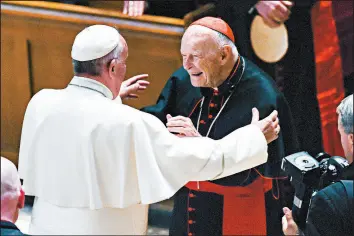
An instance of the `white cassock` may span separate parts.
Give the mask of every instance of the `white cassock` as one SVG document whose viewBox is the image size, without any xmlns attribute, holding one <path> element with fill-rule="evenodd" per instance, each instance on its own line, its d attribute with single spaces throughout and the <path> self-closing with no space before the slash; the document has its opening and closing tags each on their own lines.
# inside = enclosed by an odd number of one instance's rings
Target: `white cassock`
<svg viewBox="0 0 354 236">
<path fill-rule="evenodd" d="M 264 136 L 257 126 L 249 125 L 240 129 L 217 141 L 203 137 L 179 138 L 169 133 L 163 123 L 153 116 L 122 104 L 120 100 L 112 100 L 112 94 L 109 89 L 97 81 L 75 76 L 66 89 L 61 90 L 45 89 L 37 93 L 30 102 L 26 111 L 23 125 L 19 158 L 19 173 L 24 182 L 25 194 L 35 196 L 35 200 L 29 234 L 123 234 L 127 235 L 138 234 L 146 234 L 147 228 L 148 204 L 168 199 L 189 181 L 208 180 L 224 177 L 265 163 L 267 159 L 267 144 Z"/>
</svg>

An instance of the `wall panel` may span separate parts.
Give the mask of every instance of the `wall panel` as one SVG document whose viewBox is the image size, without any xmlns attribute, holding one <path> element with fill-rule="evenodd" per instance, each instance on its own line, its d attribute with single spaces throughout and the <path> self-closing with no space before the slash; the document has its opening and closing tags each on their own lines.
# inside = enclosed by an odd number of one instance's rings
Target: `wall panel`
<svg viewBox="0 0 354 236">
<path fill-rule="evenodd" d="M 106 24 L 116 27 L 127 41 L 129 48 L 129 57 L 127 63 L 127 78 L 137 74 L 148 73 L 151 86 L 138 100 L 130 100 L 125 103 L 138 108 L 154 103 L 169 76 L 182 64 L 179 52 L 180 40 L 184 29 L 182 20 L 163 17 L 145 16 L 134 18 L 126 16 L 117 11 L 98 9 L 87 7 L 56 3 L 35 1 L 1 1 L 1 148 L 1 153 L 17 163 L 17 159 L 20 136 L 24 112 L 29 100 L 35 93 L 44 88 L 54 88 L 58 89 L 66 87 L 73 75 L 70 54 L 72 44 L 77 33 L 87 26 L 94 24 Z"/>
</svg>

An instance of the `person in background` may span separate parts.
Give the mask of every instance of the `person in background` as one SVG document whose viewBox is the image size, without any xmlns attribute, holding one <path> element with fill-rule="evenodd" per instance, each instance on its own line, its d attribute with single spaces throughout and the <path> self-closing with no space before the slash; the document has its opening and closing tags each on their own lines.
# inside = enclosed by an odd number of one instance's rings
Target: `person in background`
<svg viewBox="0 0 354 236">
<path fill-rule="evenodd" d="M 21 184 L 17 170 L 15 166 L 12 162 L 5 158 L 1 156 L 1 235 L 23 235 L 23 233 L 19 230 L 15 224 L 18 218 L 20 209 L 24 207 L 25 198 L 25 194 L 21 186 Z"/>
<path fill-rule="evenodd" d="M 244 56 L 253 62 L 270 75 L 276 82 L 279 89 L 283 92 L 291 110 L 301 150 L 307 151 L 312 155 L 316 155 L 323 150 L 322 135 L 319 105 L 317 97 L 315 69 L 314 49 L 311 22 L 311 9 L 315 1 L 311 0 L 299 1 L 264 1 L 252 0 L 248 1 L 218 0 L 216 4 L 217 15 L 223 19 L 229 24 L 233 31 L 237 40 L 236 44 L 240 50 L 240 54 Z M 287 27 L 289 44 L 288 49 L 284 57 L 279 61 L 275 63 L 270 63 L 262 61 L 255 53 L 251 45 L 250 34 L 251 23 L 256 15 L 261 16 L 263 20 L 269 27 L 273 28 L 283 24 Z"/>
<path fill-rule="evenodd" d="M 340 134 L 342 146 L 344 150 L 345 156 L 349 163 L 349 165 L 341 178 L 347 181 L 341 181 L 331 185 L 323 189 L 316 194 L 311 201 L 306 227 L 304 232 L 300 232 L 300 231 L 292 216 L 292 211 L 288 208 L 284 208 L 284 215 L 282 219 L 283 231 L 285 235 L 303 235 L 314 236 L 318 235 L 325 236 L 340 235 L 346 236 L 353 235 L 354 231 L 353 223 L 354 217 L 353 218 L 354 207 L 353 202 L 354 198 L 353 191 L 354 169 L 353 165 L 353 95 L 350 95 L 343 100 L 337 108 L 337 112 L 339 116 L 338 121 L 338 130 Z"/>
</svg>

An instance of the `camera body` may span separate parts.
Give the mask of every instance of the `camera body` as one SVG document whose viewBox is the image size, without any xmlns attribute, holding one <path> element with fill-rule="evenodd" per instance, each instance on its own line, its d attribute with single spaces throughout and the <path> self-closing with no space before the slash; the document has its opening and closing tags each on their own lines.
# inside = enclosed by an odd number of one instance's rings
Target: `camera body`
<svg viewBox="0 0 354 236">
<path fill-rule="evenodd" d="M 283 158 L 281 168 L 291 177 L 290 179 L 291 183 L 295 189 L 295 193 L 292 210 L 293 217 L 298 226 L 302 229 L 305 228 L 308 211 L 312 197 L 320 190 L 335 182 L 339 181 L 343 171 L 349 164 L 345 158 L 337 156 L 332 157 L 326 153 L 320 153 L 314 158 L 306 152 L 298 152 Z"/>
</svg>

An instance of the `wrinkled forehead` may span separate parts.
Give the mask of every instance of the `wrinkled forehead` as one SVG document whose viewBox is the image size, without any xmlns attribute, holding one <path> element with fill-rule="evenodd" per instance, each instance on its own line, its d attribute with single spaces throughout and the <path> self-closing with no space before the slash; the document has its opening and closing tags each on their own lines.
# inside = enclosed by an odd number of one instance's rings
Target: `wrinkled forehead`
<svg viewBox="0 0 354 236">
<path fill-rule="evenodd" d="M 194 50 L 209 51 L 210 49 L 214 49 L 217 44 L 216 39 L 215 41 L 216 33 L 216 32 L 203 26 L 195 25 L 188 27 L 182 38 L 181 45 L 181 52 L 185 51 Z"/>
</svg>

